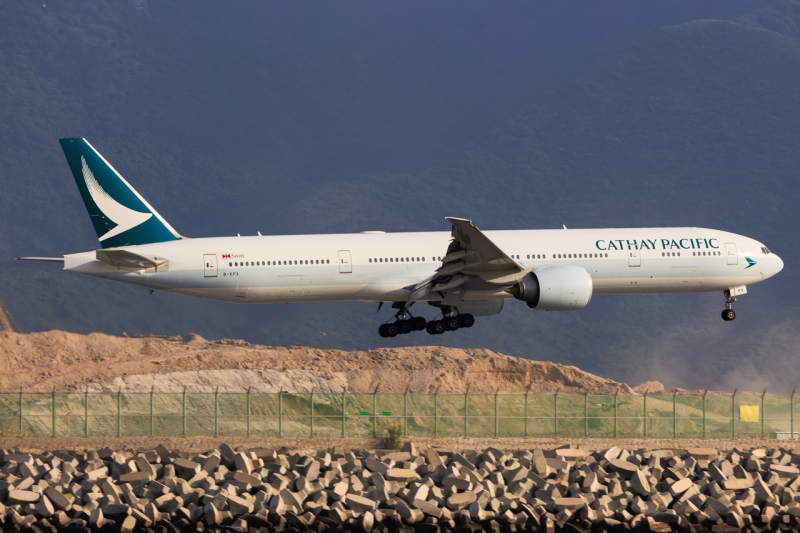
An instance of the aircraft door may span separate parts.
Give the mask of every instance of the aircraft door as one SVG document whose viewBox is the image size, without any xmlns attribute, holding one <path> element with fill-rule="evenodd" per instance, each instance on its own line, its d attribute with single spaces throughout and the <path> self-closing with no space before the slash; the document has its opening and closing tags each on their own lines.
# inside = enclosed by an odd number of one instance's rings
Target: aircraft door
<svg viewBox="0 0 800 533">
<path fill-rule="evenodd" d="M 352 266 L 351 255 L 350 251 L 344 250 L 339 250 L 338 254 L 340 273 L 352 273 Z"/>
<path fill-rule="evenodd" d="M 639 250 L 628 250 L 628 263 L 629 267 L 641 267 L 641 256 Z"/>
<path fill-rule="evenodd" d="M 204 270 L 204 277 L 217 277 L 217 259 L 216 254 L 206 254 L 203 256 Z"/>
<path fill-rule="evenodd" d="M 738 265 L 738 257 L 735 243 L 725 243 L 726 256 L 728 265 Z"/>
</svg>

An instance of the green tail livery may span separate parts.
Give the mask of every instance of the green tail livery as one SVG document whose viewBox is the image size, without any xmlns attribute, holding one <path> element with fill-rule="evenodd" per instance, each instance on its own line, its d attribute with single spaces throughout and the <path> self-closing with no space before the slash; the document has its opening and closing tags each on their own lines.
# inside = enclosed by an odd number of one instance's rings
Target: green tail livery
<svg viewBox="0 0 800 533">
<path fill-rule="evenodd" d="M 139 245 L 183 239 L 84 138 L 67 138 L 59 140 L 81 195 L 103 248 L 109 248 L 130 245 Z"/>
</svg>

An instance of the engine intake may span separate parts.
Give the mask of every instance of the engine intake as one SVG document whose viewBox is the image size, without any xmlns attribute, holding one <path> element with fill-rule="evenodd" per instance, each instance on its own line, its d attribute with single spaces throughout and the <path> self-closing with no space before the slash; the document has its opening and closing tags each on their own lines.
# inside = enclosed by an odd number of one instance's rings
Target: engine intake
<svg viewBox="0 0 800 533">
<path fill-rule="evenodd" d="M 593 284 L 591 276 L 584 268 L 576 266 L 555 266 L 534 271 L 527 274 L 515 285 L 507 291 L 517 299 L 526 302 L 529 307 L 537 310 L 560 311 L 571 311 L 585 308 L 591 300 L 593 289 Z"/>
</svg>

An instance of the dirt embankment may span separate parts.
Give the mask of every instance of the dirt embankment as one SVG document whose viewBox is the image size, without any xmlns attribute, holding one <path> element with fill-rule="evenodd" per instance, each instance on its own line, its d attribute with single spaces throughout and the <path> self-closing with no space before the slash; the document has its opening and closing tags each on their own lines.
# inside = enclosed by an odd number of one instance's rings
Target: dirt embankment
<svg viewBox="0 0 800 533">
<path fill-rule="evenodd" d="M 353 392 L 472 393 L 551 393 L 630 394 L 635 392 L 629 386 L 584 372 L 575 367 L 516 358 L 484 350 L 470 350 L 436 347 L 417 347 L 363 351 L 324 350 L 299 347 L 275 347 L 256 345 L 239 340 L 208 341 L 194 334 L 185 337 L 82 335 L 57 331 L 30 334 L 0 333 L 0 362 L 4 370 L 0 375 L 0 391 L 81 391 L 85 390 L 176 391 L 186 386 L 188 391 L 242 391 L 248 388 L 264 392 L 343 392 Z M 649 383 L 652 392 L 663 388 L 657 383 Z"/>
</svg>

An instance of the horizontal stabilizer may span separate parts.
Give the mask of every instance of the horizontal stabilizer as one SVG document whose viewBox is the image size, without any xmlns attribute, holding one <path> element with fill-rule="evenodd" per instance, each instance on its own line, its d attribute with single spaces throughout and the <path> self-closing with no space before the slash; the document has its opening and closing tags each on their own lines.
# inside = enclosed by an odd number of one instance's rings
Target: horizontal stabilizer
<svg viewBox="0 0 800 533">
<path fill-rule="evenodd" d="M 16 258 L 17 260 L 28 261 L 46 262 L 55 263 L 64 263 L 64 257 L 59 258 L 43 257 L 19 257 L 21 258 Z"/>
<path fill-rule="evenodd" d="M 97 260 L 122 268 L 145 269 L 151 269 L 164 271 L 168 270 L 168 259 L 165 258 L 151 257 L 138 254 L 125 250 L 115 249 L 96 250 L 96 256 Z"/>
</svg>

